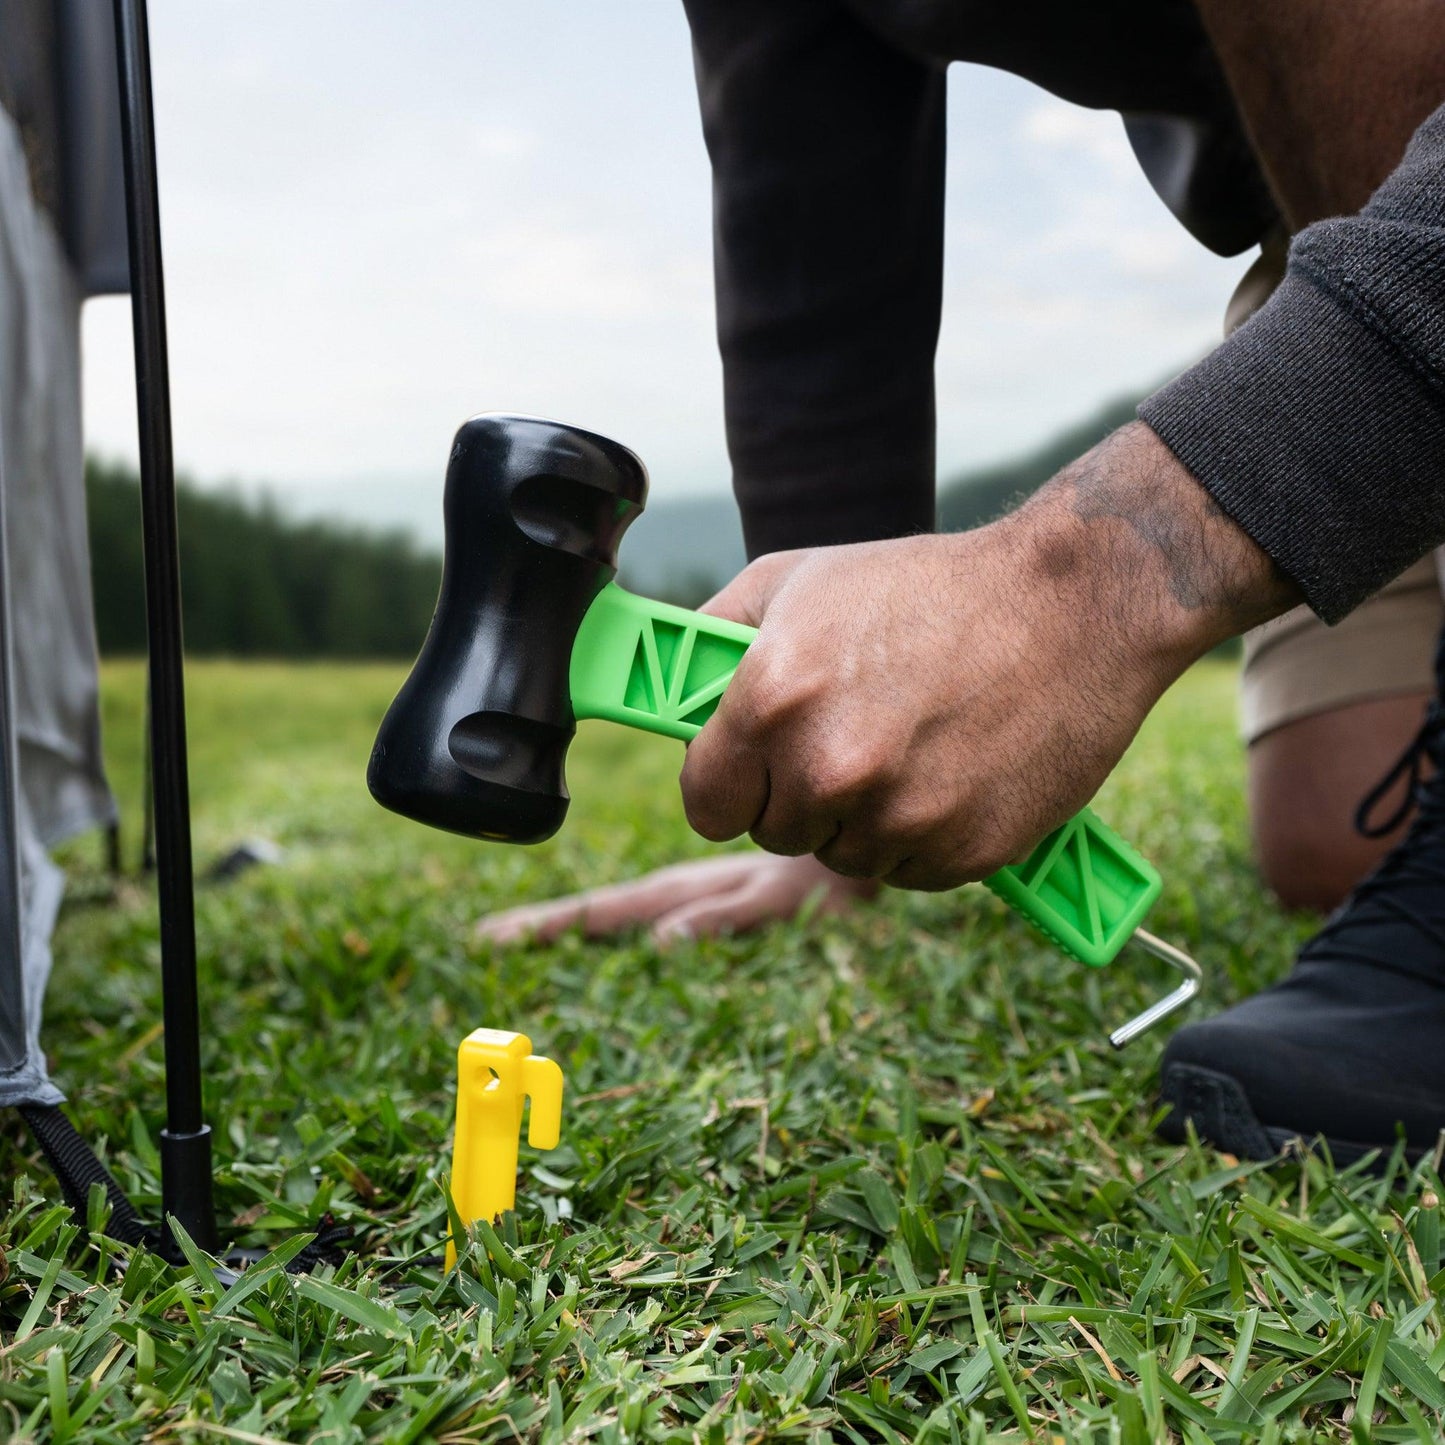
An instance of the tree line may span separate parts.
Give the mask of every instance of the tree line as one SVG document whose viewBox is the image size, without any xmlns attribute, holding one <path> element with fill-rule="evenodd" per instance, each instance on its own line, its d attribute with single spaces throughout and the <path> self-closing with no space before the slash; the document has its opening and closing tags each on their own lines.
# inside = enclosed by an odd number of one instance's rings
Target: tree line
<svg viewBox="0 0 1445 1445">
<path fill-rule="evenodd" d="M 322 521 L 300 521 L 286 516 L 274 502 L 203 490 L 181 480 L 176 490 L 185 641 L 188 653 L 290 657 L 414 657 L 429 624 L 440 578 L 440 557 L 419 547 L 402 533 L 379 533 Z M 146 644 L 139 480 L 130 468 L 90 459 L 85 468 L 95 610 L 100 650 L 107 655 L 143 654 Z"/>
</svg>

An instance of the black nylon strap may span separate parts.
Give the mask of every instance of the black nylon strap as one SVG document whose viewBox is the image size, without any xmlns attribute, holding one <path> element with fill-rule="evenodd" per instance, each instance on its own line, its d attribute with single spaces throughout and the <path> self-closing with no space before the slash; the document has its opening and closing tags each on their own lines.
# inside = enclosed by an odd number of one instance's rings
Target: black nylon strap
<svg viewBox="0 0 1445 1445">
<path fill-rule="evenodd" d="M 318 1227 L 316 1238 L 301 1250 L 294 1260 L 287 1266 L 287 1273 L 309 1273 L 319 1265 L 324 1264 L 339 1267 L 347 1255 L 353 1236 L 351 1225 L 336 1222 L 331 1214 L 326 1214 L 322 1219 Z"/>
<path fill-rule="evenodd" d="M 27 1104 L 17 1107 L 60 1183 L 63 1194 L 83 1229 L 87 1221 L 91 1185 L 98 1182 L 104 1187 L 112 1208 L 105 1233 L 122 1243 L 158 1248 L 159 1232 L 146 1226 L 108 1170 L 58 1106 Z M 318 1223 L 316 1237 L 287 1264 L 287 1273 L 308 1273 L 322 1263 L 337 1267 L 344 1259 L 353 1230 L 327 1214 Z M 225 1261 L 239 1269 L 261 1257 L 264 1251 L 234 1251 Z"/>
<path fill-rule="evenodd" d="M 142 1222 L 118 1184 L 58 1106 L 29 1104 L 17 1107 L 56 1175 L 66 1199 L 83 1228 L 87 1219 L 90 1188 L 95 1182 L 103 1185 L 112 1207 L 105 1234 L 124 1243 L 154 1246 L 156 1237 Z"/>
</svg>

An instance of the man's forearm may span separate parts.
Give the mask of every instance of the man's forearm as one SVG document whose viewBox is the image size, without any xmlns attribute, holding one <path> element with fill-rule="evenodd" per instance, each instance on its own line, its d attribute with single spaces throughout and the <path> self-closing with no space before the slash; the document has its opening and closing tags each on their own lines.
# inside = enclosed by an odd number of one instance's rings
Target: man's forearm
<svg viewBox="0 0 1445 1445">
<path fill-rule="evenodd" d="M 1298 589 L 1189 473 L 1145 423 L 1135 423 L 1121 429 L 1056 476 L 1013 519 L 1027 541 L 1026 562 L 1044 586 L 1067 593 L 1082 581 L 1086 594 L 1073 597 L 1141 650 L 1141 664 L 1169 678 L 1217 644 L 1289 609 L 1301 600 Z"/>
</svg>

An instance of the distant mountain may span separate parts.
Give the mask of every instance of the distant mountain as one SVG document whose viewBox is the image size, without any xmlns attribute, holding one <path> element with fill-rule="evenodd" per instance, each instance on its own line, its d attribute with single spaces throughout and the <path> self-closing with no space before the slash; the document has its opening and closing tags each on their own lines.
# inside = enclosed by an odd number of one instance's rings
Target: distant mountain
<svg viewBox="0 0 1445 1445">
<path fill-rule="evenodd" d="M 622 553 L 622 582 L 632 589 L 691 607 L 706 599 L 742 568 L 746 559 L 738 512 L 732 497 L 654 498 L 643 515 L 630 529 Z M 1014 507 L 1062 467 L 1118 427 L 1133 419 L 1140 396 L 1121 397 L 1017 459 L 966 472 L 939 486 L 939 528 L 957 532 L 988 523 Z"/>
</svg>

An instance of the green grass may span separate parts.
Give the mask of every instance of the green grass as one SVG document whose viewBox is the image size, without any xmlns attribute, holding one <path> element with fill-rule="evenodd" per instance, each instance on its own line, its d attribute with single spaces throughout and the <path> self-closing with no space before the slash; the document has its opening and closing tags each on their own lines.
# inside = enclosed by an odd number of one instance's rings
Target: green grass
<svg viewBox="0 0 1445 1445">
<path fill-rule="evenodd" d="M 420 830 L 375 808 L 362 783 L 371 736 L 401 669 L 197 664 L 189 672 L 197 850 L 201 864 L 249 833 L 285 846 L 287 865 L 199 891 L 199 931 L 219 1206 L 245 1243 L 280 1247 L 327 1210 L 359 1227 L 360 1252 L 341 1269 L 296 1279 L 270 1263 L 227 1289 L 202 1260 L 180 1272 L 141 1257 L 119 1278 L 110 1267 L 119 1250 L 80 1238 L 16 1123 L 2 1138 L 13 1193 L 0 1230 L 0 1438 L 66 1441 L 988 1440 L 1099 1441 L 1439 1440 L 1445 1417 L 1440 1181 L 1429 1169 L 1335 1172 L 1318 1160 L 1265 1169 L 1152 1139 L 1153 1038 L 1116 1057 L 1103 1033 L 1171 983 L 1145 956 L 1094 974 L 1060 959 L 981 890 L 890 899 L 865 915 L 659 953 L 642 940 L 491 954 L 469 941 L 477 913 L 695 853 L 671 785 L 678 749 L 599 725 L 573 749 L 574 813 L 562 837 L 539 850 L 492 849 Z M 1100 812 L 1161 866 L 1167 887 L 1150 926 L 1194 950 L 1209 972 L 1208 1008 L 1277 976 L 1307 926 L 1275 913 L 1249 870 L 1229 671 L 1206 664 L 1169 695 L 1100 801 Z M 109 890 L 93 839 L 68 848 L 75 884 L 60 929 L 45 1039 L 75 1116 L 146 1213 L 155 1212 L 162 1072 L 153 898 L 136 883 Z M 456 1045 L 481 1024 L 524 1030 L 568 1077 L 562 1147 L 543 1157 L 525 1149 L 517 1213 L 480 1237 L 452 1276 L 423 1261 L 441 1242 Z M 138 818 L 140 670 L 120 664 L 105 670 L 106 732 L 127 817 Z"/>
</svg>

